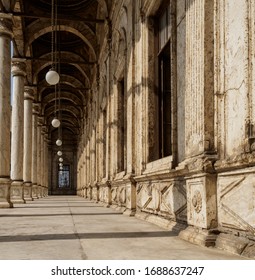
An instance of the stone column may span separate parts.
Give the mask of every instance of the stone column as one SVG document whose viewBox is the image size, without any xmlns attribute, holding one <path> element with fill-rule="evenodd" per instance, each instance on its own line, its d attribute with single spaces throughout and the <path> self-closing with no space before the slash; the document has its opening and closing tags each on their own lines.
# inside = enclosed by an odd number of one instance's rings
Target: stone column
<svg viewBox="0 0 255 280">
<path fill-rule="evenodd" d="M 41 132 L 41 164 L 40 162 L 41 170 L 41 197 L 44 197 L 45 189 L 45 146 L 44 139 L 46 131 L 46 128 L 43 124 Z"/>
<path fill-rule="evenodd" d="M 12 203 L 10 201 L 10 140 L 11 116 L 10 97 L 10 93 L 11 59 L 10 46 L 12 35 L 12 28 L 13 24 L 11 15 L 0 13 L 0 208 L 7 208 L 12 207 Z"/>
<path fill-rule="evenodd" d="M 42 168 L 41 163 L 41 140 L 42 122 L 42 118 L 40 117 L 38 117 L 37 138 L 37 180 L 38 188 L 37 197 L 40 198 L 41 196 L 41 190 L 42 186 L 41 177 Z"/>
<path fill-rule="evenodd" d="M 37 172 L 37 134 L 38 116 L 38 111 L 39 109 L 38 104 L 34 103 L 33 106 L 32 126 L 32 198 L 35 199 L 40 198 L 38 197 Z"/>
<path fill-rule="evenodd" d="M 24 197 L 25 201 L 32 201 L 32 168 L 32 104 L 34 97 L 34 91 L 32 87 L 25 87 L 24 102 L 24 148 L 23 165 L 23 169 L 24 191 Z"/>
<path fill-rule="evenodd" d="M 47 135 L 48 136 L 47 130 L 45 127 L 44 142 L 44 195 L 45 197 L 48 196 L 48 139 Z"/>
<path fill-rule="evenodd" d="M 12 131 L 11 144 L 11 181 L 12 179 L 11 188 L 11 203 L 25 203 L 24 197 L 23 174 L 23 158 L 24 120 L 24 80 L 26 73 L 26 65 L 23 59 L 15 59 L 12 63 L 13 87 L 13 94 L 12 117 L 12 123 L 11 127 Z"/>
</svg>

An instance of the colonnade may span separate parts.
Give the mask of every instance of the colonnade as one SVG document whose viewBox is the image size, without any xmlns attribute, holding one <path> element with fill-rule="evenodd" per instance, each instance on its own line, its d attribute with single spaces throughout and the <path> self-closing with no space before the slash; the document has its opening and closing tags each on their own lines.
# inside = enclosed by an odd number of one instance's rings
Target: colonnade
<svg viewBox="0 0 255 280">
<path fill-rule="evenodd" d="M 13 25 L 12 15 L 0 13 L 0 133 L 0 208 L 12 207 L 14 203 L 24 203 L 47 195 L 48 183 L 48 172 L 47 168 L 48 158 L 48 133 L 42 116 L 40 116 L 40 106 L 36 102 L 36 87 L 27 85 L 26 84 L 27 69 L 25 60 L 21 58 L 11 59 L 11 42 L 13 35 L 12 29 Z M 13 96 L 12 107 L 10 103 L 11 97 L 11 76 L 12 74 L 13 92 Z"/>
</svg>

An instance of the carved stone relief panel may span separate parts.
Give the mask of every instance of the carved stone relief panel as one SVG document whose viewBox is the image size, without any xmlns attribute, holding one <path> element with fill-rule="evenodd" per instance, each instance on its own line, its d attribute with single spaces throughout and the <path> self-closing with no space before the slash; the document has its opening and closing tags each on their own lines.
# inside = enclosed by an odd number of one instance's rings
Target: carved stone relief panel
<svg viewBox="0 0 255 280">
<path fill-rule="evenodd" d="M 186 192 L 185 188 L 181 182 L 175 181 L 169 181 L 165 182 L 139 183 L 137 190 L 137 206 L 140 211 L 146 212 L 158 215 L 175 220 L 186 220 L 185 214 L 186 208 Z"/>
<path fill-rule="evenodd" d="M 113 205 L 124 206 L 125 208 L 126 204 L 126 186 L 124 185 L 118 185 L 120 186 L 115 185 L 111 187 L 111 191 L 112 203 Z"/>
<path fill-rule="evenodd" d="M 105 188 L 103 187 L 99 187 L 99 201 L 101 202 L 105 202 Z"/>
<path fill-rule="evenodd" d="M 220 174 L 218 178 L 218 188 L 217 192 L 218 202 L 218 217 L 219 225 L 224 228 L 237 231 L 245 231 L 253 235 L 255 234 L 255 173 L 254 175 L 255 168 L 251 168 L 249 169 L 236 171 Z"/>
<path fill-rule="evenodd" d="M 92 189 L 92 199 L 96 201 L 98 201 L 99 191 L 97 186 L 94 186 Z"/>
<path fill-rule="evenodd" d="M 188 224 L 206 229 L 211 228 L 217 226 L 216 212 L 216 188 L 215 175 L 203 175 L 187 179 L 186 183 L 187 185 L 187 210 Z"/>
</svg>

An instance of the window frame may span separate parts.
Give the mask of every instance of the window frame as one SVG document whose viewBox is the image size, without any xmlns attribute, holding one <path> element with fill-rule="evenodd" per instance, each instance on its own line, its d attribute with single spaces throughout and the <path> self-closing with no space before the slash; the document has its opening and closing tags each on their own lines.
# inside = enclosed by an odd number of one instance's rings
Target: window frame
<svg viewBox="0 0 255 280">
<path fill-rule="evenodd" d="M 154 126 L 152 127 L 151 117 L 148 118 L 149 123 L 148 124 L 148 151 L 147 162 L 143 174 L 168 169 L 173 169 L 177 160 L 176 152 L 177 146 L 177 101 L 177 92 L 176 88 L 177 78 L 177 72 L 176 39 L 177 33 L 176 20 L 176 0 L 168 1 L 164 1 L 157 11 L 153 16 L 147 15 L 148 21 L 147 28 L 150 28 L 151 21 L 153 24 L 153 32 L 149 31 L 148 42 L 154 41 L 154 50 L 148 49 L 148 62 L 150 66 L 150 60 L 153 55 L 154 59 L 154 92 L 151 92 L 150 100 L 153 100 L 154 106 L 149 108 L 147 114 L 150 116 L 154 115 Z M 170 137 L 171 141 L 170 146 L 170 154 L 161 157 L 159 149 L 160 149 L 159 141 L 160 131 L 158 118 L 159 112 L 159 92 L 160 88 L 159 85 L 160 80 L 159 65 L 159 55 L 167 44 L 170 44 L 170 85 L 171 95 L 170 99 L 171 103 L 170 107 L 171 117 L 171 130 Z M 170 15 L 168 18 L 171 22 L 168 32 L 170 36 L 165 42 L 159 50 L 159 18 L 169 6 L 170 11 Z M 150 129 L 154 129 L 154 133 L 150 133 Z M 150 71 L 149 67 L 147 71 Z M 152 145 L 149 143 L 155 143 Z"/>
</svg>

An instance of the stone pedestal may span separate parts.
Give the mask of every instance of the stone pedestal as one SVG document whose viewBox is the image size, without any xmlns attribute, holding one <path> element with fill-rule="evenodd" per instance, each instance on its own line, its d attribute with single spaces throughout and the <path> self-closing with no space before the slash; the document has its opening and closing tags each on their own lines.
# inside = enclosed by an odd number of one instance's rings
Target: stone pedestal
<svg viewBox="0 0 255 280">
<path fill-rule="evenodd" d="M 123 214 L 130 216 L 134 216 L 136 212 L 136 184 L 132 176 L 125 176 L 124 179 L 126 187 L 126 209 Z"/>
<path fill-rule="evenodd" d="M 94 183 L 92 187 L 92 200 L 93 200 L 98 203 L 99 201 L 99 185 L 98 187 L 97 183 Z"/>
<path fill-rule="evenodd" d="M 8 179 L 0 178 L 0 208 L 10 208 L 14 206 L 10 200 L 10 180 Z"/>
<path fill-rule="evenodd" d="M 12 203 L 21 204 L 25 203 L 24 196 L 24 190 L 23 181 L 13 181 L 11 184 L 11 191 L 10 195 L 11 197 L 11 201 Z"/>
<path fill-rule="evenodd" d="M 24 185 L 24 200 L 27 201 L 31 201 L 33 200 L 32 195 L 32 184 L 27 182 L 25 182 Z"/>
<path fill-rule="evenodd" d="M 39 186 L 38 188 L 37 184 L 33 184 L 35 185 L 32 185 L 32 198 L 34 199 L 38 199 L 39 197 L 38 190 Z"/>
<path fill-rule="evenodd" d="M 189 227 L 180 233 L 180 237 L 186 240 L 196 244 L 207 246 L 214 246 L 215 242 L 217 236 L 213 233 L 217 226 L 217 218 L 216 195 L 216 176 L 213 174 L 198 174 L 190 177 L 186 178 L 187 194 L 187 219 Z"/>
<path fill-rule="evenodd" d="M 38 187 L 38 198 L 42 198 L 43 196 L 43 188 L 40 184 Z"/>
<path fill-rule="evenodd" d="M 102 181 L 103 182 L 98 183 L 99 189 L 99 199 L 102 204 L 107 207 L 110 207 L 112 201 L 111 200 L 111 186 L 109 181 L 104 178 Z"/>
</svg>

